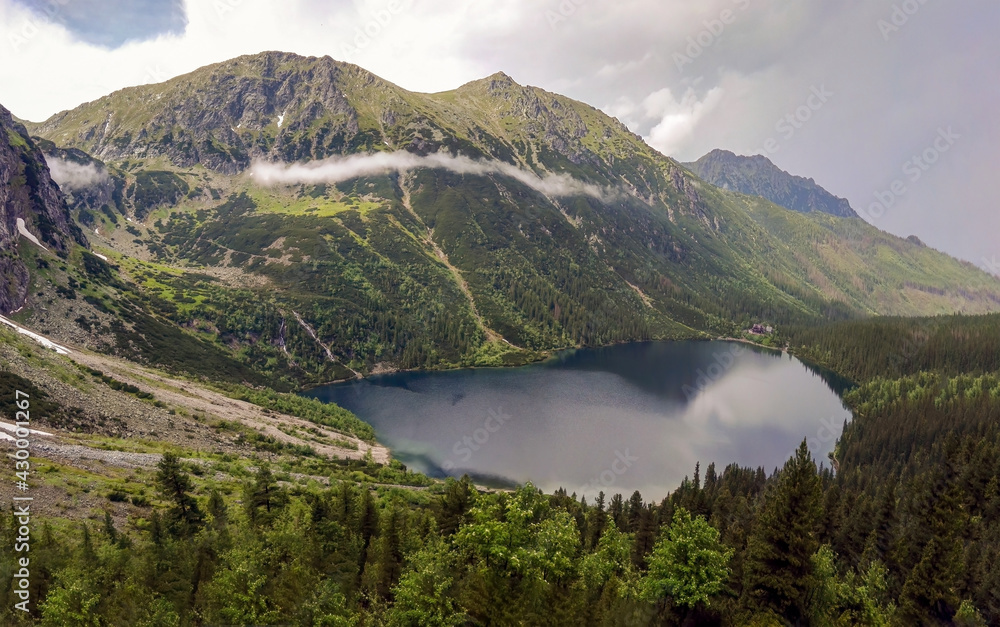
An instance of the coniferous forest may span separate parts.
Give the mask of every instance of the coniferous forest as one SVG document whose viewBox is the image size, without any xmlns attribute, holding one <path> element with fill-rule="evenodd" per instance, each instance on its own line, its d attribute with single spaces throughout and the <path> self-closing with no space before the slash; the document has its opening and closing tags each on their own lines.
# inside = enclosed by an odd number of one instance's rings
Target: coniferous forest
<svg viewBox="0 0 1000 627">
<path fill-rule="evenodd" d="M 988 625 L 1000 622 L 1000 418 L 1000 378 L 991 351 L 972 362 L 963 342 L 938 342 L 935 338 L 998 338 L 998 317 L 851 322 L 795 332 L 798 350 L 852 374 L 856 384 L 844 397 L 854 413 L 830 460 L 812 460 L 805 444 L 779 469 L 700 466 L 670 495 L 604 494 L 590 501 L 561 490 L 545 495 L 529 484 L 510 491 L 480 491 L 466 478 L 429 486 L 374 486 L 349 476 L 304 486 L 281 481 L 284 471 L 261 458 L 240 486 L 212 480 L 210 474 L 168 452 L 156 467 L 154 501 L 146 517 L 123 529 L 107 514 L 104 521 L 48 520 L 34 535 L 32 588 L 40 603 L 30 620 L 13 611 L 11 569 L 1 572 L 3 624 L 84 625 L 937 625 Z M 843 368 L 863 349 L 868 361 L 896 364 L 891 377 Z M 8 514 L 0 530 L 8 547 L 18 523 Z"/>
</svg>

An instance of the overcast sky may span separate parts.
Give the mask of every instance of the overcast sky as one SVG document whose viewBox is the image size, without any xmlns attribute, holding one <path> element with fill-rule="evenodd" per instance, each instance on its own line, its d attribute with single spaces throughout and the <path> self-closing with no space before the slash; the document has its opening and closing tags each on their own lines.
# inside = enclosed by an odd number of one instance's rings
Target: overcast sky
<svg viewBox="0 0 1000 627">
<path fill-rule="evenodd" d="M 535 85 L 582 100 L 615 115 L 659 150 L 682 161 L 695 159 L 717 146 L 742 154 L 765 153 L 782 169 L 814 179 L 833 193 L 848 198 L 856 210 L 878 227 L 903 236 L 915 234 L 930 245 L 1000 273 L 1000 216 L 994 194 L 1000 150 L 1000 4 L 992 0 L 837 0 L 395 0 L 328 2 L 313 0 L 0 0 L 0 102 L 19 117 L 37 121 L 125 86 L 158 81 L 242 54 L 275 49 L 354 62 L 415 92 L 445 90 L 501 70 L 523 84 Z"/>
</svg>

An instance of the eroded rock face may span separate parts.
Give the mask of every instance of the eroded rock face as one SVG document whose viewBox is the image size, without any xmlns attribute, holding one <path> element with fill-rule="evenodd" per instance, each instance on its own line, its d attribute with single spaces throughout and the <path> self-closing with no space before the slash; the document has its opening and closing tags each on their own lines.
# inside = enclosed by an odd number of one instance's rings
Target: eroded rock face
<svg viewBox="0 0 1000 627">
<path fill-rule="evenodd" d="M 165 156 L 177 167 L 189 167 L 198 164 L 227 175 L 239 174 L 256 158 L 294 160 L 315 159 L 372 146 L 377 140 L 360 132 L 357 112 L 346 99 L 341 83 L 353 78 L 342 76 L 345 66 L 330 59 L 305 58 L 283 53 L 262 53 L 211 66 L 158 85 L 148 85 L 116 92 L 89 106 L 58 114 L 33 130 L 43 136 L 54 128 L 71 130 L 53 138 L 61 145 L 79 146 L 95 157 L 108 161 Z"/>
<path fill-rule="evenodd" d="M 858 217 L 848 200 L 833 195 L 810 179 L 792 175 L 780 169 L 764 156 L 740 156 L 726 150 L 713 150 L 695 162 L 684 164 L 707 182 L 722 188 L 765 198 L 780 206 L 803 213 L 817 211 L 841 217 Z"/>
<path fill-rule="evenodd" d="M 228 175 L 243 173 L 254 160 L 296 162 L 381 150 L 404 150 L 421 155 L 441 152 L 514 163 L 530 169 L 591 174 L 603 182 L 617 177 L 616 165 L 638 158 L 639 170 L 627 172 L 631 185 L 651 197 L 663 181 L 654 174 L 656 157 L 625 126 L 590 107 L 534 87 L 521 86 L 501 72 L 442 94 L 420 94 L 406 91 L 358 67 L 328 58 L 304 57 L 282 52 L 263 52 L 208 66 L 162 83 L 127 88 L 29 126 L 32 133 L 62 147 L 79 149 L 111 166 L 125 161 L 165 157 L 174 167 L 185 168 L 199 164 L 212 171 Z"/>
<path fill-rule="evenodd" d="M 8 313 L 19 308 L 24 304 L 28 289 L 29 271 L 19 255 L 21 240 L 17 225 L 18 218 L 23 219 L 27 229 L 37 237 L 42 245 L 58 254 L 66 254 L 73 241 L 86 246 L 86 241 L 81 231 L 72 221 L 62 193 L 52 179 L 42 153 L 30 138 L 24 126 L 15 121 L 7 109 L 0 105 L 0 312 Z"/>
</svg>

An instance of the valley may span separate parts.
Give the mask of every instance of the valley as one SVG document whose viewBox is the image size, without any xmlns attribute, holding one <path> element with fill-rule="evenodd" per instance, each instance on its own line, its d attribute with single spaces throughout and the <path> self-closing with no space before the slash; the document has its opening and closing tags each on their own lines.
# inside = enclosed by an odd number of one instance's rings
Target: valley
<svg viewBox="0 0 1000 627">
<path fill-rule="evenodd" d="M 412 93 L 347 62 L 266 51 L 207 66 L 161 83 L 128 87 L 38 122 L 21 122 L 0 106 L 0 314 L 33 336 L 0 324 L 0 437 L 12 429 L 19 391 L 31 398 L 31 491 L 36 499 L 31 614 L 14 611 L 15 576 L 0 568 L 0 622 L 7 624 L 292 624 L 315 625 L 659 624 L 980 625 L 1000 620 L 997 580 L 1000 372 L 1000 279 L 921 243 L 877 229 L 810 179 L 791 176 L 763 157 L 744 158 L 717 151 L 687 166 L 661 154 L 617 120 L 589 105 L 495 74 L 440 93 Z M 695 544 L 713 566 L 694 579 L 672 552 L 683 543 Z M 16 438 L 1 437 L 4 472 L 14 473 Z M 0 535 L 5 543 L 21 531 L 4 515 Z M 0 498 L 13 499 L 17 484 L 3 481 Z"/>
</svg>

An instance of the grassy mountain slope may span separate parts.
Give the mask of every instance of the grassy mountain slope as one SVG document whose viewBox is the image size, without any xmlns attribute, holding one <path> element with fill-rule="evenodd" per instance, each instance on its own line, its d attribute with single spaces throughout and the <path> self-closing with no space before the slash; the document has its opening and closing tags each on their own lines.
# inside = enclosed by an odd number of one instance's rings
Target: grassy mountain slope
<svg viewBox="0 0 1000 627">
<path fill-rule="evenodd" d="M 230 352 L 259 372 L 288 374 L 297 380 L 321 380 L 387 368 L 520 363 L 544 350 L 581 344 L 732 333 L 752 321 L 786 324 L 876 314 L 978 313 L 1000 309 L 1000 281 L 950 257 L 878 231 L 859 219 L 789 212 L 762 199 L 710 187 L 652 149 L 618 122 L 590 106 L 496 75 L 438 94 L 410 93 L 349 64 L 282 53 L 263 53 L 216 64 L 160 84 L 125 89 L 30 127 L 33 133 L 63 149 L 84 150 L 105 163 L 122 192 L 107 212 L 87 210 L 99 246 L 121 268 L 123 279 L 170 321 Z M 545 194 L 506 174 L 463 174 L 428 168 L 314 185 L 260 186 L 246 172 L 253 160 L 303 161 L 376 152 L 443 153 L 510 164 L 541 176 L 560 173 L 606 190 L 604 196 Z"/>
</svg>

